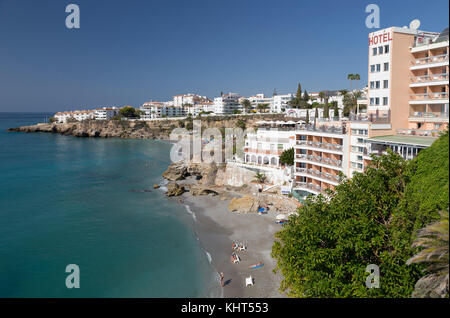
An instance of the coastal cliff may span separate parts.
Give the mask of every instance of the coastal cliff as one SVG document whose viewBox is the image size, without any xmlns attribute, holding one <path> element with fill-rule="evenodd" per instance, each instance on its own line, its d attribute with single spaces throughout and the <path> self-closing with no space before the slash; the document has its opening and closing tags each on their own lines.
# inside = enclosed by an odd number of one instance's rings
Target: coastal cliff
<svg viewBox="0 0 450 318">
<path fill-rule="evenodd" d="M 69 123 L 57 123 L 39 124 L 8 129 L 7 131 L 14 132 L 12 131 L 21 132 L 34 133 L 38 132 L 57 133 L 64 135 L 71 135 L 77 137 L 89 137 L 112 138 L 148 139 L 152 139 L 169 140 L 170 127 L 152 127 L 145 122 L 135 121 L 137 122 L 127 121 L 98 121 L 92 120 L 88 121 Z"/>
<path fill-rule="evenodd" d="M 64 123 L 44 123 L 7 129 L 10 132 L 21 132 L 34 133 L 38 132 L 55 133 L 66 135 L 71 135 L 77 137 L 123 138 L 136 139 L 148 139 L 169 140 L 170 133 L 174 128 L 183 127 L 190 119 L 176 120 L 178 119 L 165 119 L 167 120 L 145 121 L 107 120 L 87 120 L 78 122 Z M 230 117 L 207 117 L 201 119 L 202 129 L 211 128 L 238 127 L 238 120 L 245 122 L 246 127 L 252 127 L 256 121 L 263 119 L 279 120 L 284 119 L 284 114 L 261 114 L 250 117 L 246 116 Z"/>
</svg>

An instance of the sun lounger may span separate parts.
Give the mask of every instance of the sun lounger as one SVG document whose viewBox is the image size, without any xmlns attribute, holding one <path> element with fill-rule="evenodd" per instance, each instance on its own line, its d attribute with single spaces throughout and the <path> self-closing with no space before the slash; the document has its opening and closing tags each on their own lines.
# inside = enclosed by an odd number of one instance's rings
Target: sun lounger
<svg viewBox="0 0 450 318">
<path fill-rule="evenodd" d="M 246 285 L 246 287 L 250 285 L 254 285 L 253 279 L 250 275 L 250 277 L 246 277 L 245 281 Z"/>
<path fill-rule="evenodd" d="M 235 255 L 235 260 L 234 258 L 233 263 L 241 262 L 240 261 L 240 259 L 238 255 Z"/>
<path fill-rule="evenodd" d="M 241 250 L 246 250 L 246 246 L 244 244 L 240 244 L 242 245 L 239 245 L 238 250 L 243 251 Z"/>
</svg>

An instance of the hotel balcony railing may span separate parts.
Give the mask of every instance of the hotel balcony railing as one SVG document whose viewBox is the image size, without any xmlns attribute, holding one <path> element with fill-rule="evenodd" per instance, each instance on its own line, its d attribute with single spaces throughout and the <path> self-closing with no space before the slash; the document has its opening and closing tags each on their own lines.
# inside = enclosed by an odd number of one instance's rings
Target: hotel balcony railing
<svg viewBox="0 0 450 318">
<path fill-rule="evenodd" d="M 422 58 L 415 59 L 415 60 L 411 62 L 413 66 L 416 65 L 422 65 L 434 63 L 444 62 L 449 60 L 449 55 L 447 54 L 443 54 L 441 55 L 433 56 Z"/>
<path fill-rule="evenodd" d="M 437 113 L 431 112 L 411 112 L 409 116 L 411 118 L 417 118 L 442 119 L 448 119 L 449 117 L 449 113 L 443 112 L 435 112 Z"/>
<path fill-rule="evenodd" d="M 295 187 L 297 187 L 305 189 L 310 189 L 320 193 L 324 193 L 324 190 L 318 185 L 316 185 L 312 183 L 300 182 L 296 182 L 295 185 Z"/>
<path fill-rule="evenodd" d="M 336 182 L 339 182 L 339 176 L 334 175 L 327 173 L 321 172 L 313 169 L 301 168 L 296 168 L 296 172 L 303 173 L 304 173 L 313 177 L 318 177 Z"/>
<path fill-rule="evenodd" d="M 307 131 L 322 132 L 336 134 L 345 134 L 345 127 L 343 126 L 339 127 L 335 126 L 324 126 L 326 125 L 319 126 L 308 124 L 297 124 L 296 129 L 299 130 Z"/>
<path fill-rule="evenodd" d="M 270 155 L 281 155 L 283 151 L 281 150 L 272 150 L 274 151 L 269 150 L 253 149 L 245 147 L 244 148 L 244 152 L 249 153 L 265 154 Z"/>
<path fill-rule="evenodd" d="M 441 74 L 426 75 L 422 76 L 411 77 L 411 83 L 423 83 L 441 81 L 445 81 L 449 79 L 448 74 L 446 73 L 443 73 Z"/>
<path fill-rule="evenodd" d="M 441 132 L 442 131 L 436 130 L 429 130 L 409 129 L 398 129 L 397 132 L 398 135 L 418 136 L 438 137 Z"/>
<path fill-rule="evenodd" d="M 413 100 L 443 100 L 448 99 L 449 94 L 447 93 L 449 92 L 436 92 L 434 93 L 430 93 L 412 94 L 410 95 L 410 99 Z"/>
<path fill-rule="evenodd" d="M 296 154 L 296 158 L 299 159 L 303 159 L 314 162 L 322 163 L 338 167 L 340 168 L 342 166 L 342 162 L 343 161 L 339 160 L 317 156 L 302 154 Z"/>
<path fill-rule="evenodd" d="M 342 151 L 342 145 L 333 144 L 327 143 L 318 142 L 308 141 L 297 140 L 296 143 L 298 145 L 305 145 L 311 147 L 323 149 L 333 150 L 338 151 Z"/>
</svg>

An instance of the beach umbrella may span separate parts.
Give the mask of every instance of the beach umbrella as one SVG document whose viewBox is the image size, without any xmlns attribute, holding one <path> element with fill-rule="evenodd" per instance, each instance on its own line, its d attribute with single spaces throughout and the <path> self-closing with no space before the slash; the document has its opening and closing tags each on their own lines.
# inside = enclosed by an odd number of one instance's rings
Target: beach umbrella
<svg viewBox="0 0 450 318">
<path fill-rule="evenodd" d="M 286 216 L 284 214 L 280 214 L 276 216 L 276 219 L 279 220 L 285 220 L 286 218 Z"/>
<path fill-rule="evenodd" d="M 288 125 L 293 125 L 296 123 L 293 121 L 289 121 L 285 123 Z"/>
<path fill-rule="evenodd" d="M 276 121 L 275 123 L 278 125 L 283 125 L 286 123 L 283 121 Z"/>
</svg>

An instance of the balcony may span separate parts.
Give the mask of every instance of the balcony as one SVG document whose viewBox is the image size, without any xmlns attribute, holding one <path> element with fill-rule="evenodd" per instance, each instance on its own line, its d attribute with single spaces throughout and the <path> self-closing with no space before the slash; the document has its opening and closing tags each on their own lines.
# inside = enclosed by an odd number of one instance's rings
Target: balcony
<svg viewBox="0 0 450 318">
<path fill-rule="evenodd" d="M 343 148 L 342 145 L 326 143 L 309 141 L 303 141 L 297 140 L 296 143 L 296 145 L 301 146 L 305 146 L 313 148 L 317 148 L 323 150 L 342 151 Z"/>
<path fill-rule="evenodd" d="M 409 120 L 420 121 L 435 121 L 439 122 L 448 121 L 449 119 L 449 113 L 447 112 L 411 112 L 409 116 Z"/>
<path fill-rule="evenodd" d="M 432 93 L 411 94 L 410 97 L 410 103 L 415 103 L 423 101 L 430 102 L 436 101 L 437 102 L 441 102 L 448 101 L 449 96 L 448 92 L 434 92 Z"/>
<path fill-rule="evenodd" d="M 244 148 L 244 152 L 247 153 L 263 154 L 268 155 L 273 155 L 278 156 L 282 154 L 283 150 L 268 150 L 256 149 L 252 149 L 247 146 L 245 147 Z"/>
<path fill-rule="evenodd" d="M 427 84 L 433 85 L 433 83 L 445 82 L 446 81 L 448 82 L 449 77 L 447 73 L 444 73 L 440 74 L 436 74 L 420 76 L 410 77 L 411 81 L 410 86 L 418 86 L 429 85 Z"/>
<path fill-rule="evenodd" d="M 296 158 L 298 159 L 302 159 L 314 162 L 325 164 L 339 168 L 343 167 L 342 166 L 342 162 L 343 161 L 339 160 L 317 156 L 302 154 L 296 154 Z"/>
<path fill-rule="evenodd" d="M 447 54 L 443 54 L 441 55 L 433 56 L 422 58 L 415 59 L 415 60 L 411 62 L 412 66 L 412 68 L 418 66 L 423 66 L 431 64 L 441 63 L 448 62 L 449 60 L 449 55 Z"/>
<path fill-rule="evenodd" d="M 324 179 L 331 181 L 335 183 L 338 183 L 340 179 L 339 180 L 339 176 L 334 175 L 327 173 L 321 172 L 317 170 L 304 168 L 296 168 L 295 172 L 298 173 L 304 174 L 312 177 L 316 177 Z"/>
<path fill-rule="evenodd" d="M 326 125 L 319 126 L 308 124 L 297 124 L 296 129 L 298 130 L 315 132 L 319 132 L 335 134 L 339 134 L 341 135 L 346 133 L 345 130 L 345 126 L 339 126 L 341 127 L 335 126 L 324 126 Z"/>
<path fill-rule="evenodd" d="M 324 193 L 324 190 L 319 186 L 312 183 L 300 182 L 296 182 L 295 185 L 294 189 L 304 190 L 315 193 L 316 194 Z"/>
</svg>

